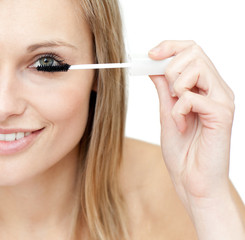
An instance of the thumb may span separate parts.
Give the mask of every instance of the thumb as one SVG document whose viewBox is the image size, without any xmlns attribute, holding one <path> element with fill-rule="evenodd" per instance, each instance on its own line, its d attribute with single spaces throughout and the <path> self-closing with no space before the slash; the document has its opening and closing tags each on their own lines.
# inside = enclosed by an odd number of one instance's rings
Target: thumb
<svg viewBox="0 0 245 240">
<path fill-rule="evenodd" d="M 164 75 L 158 75 L 156 76 L 149 76 L 153 82 L 156 88 L 158 94 L 160 106 L 161 125 L 166 119 L 172 118 L 171 113 L 172 109 L 175 104 L 177 100 L 177 98 L 173 98 L 170 93 L 168 83 Z"/>
</svg>

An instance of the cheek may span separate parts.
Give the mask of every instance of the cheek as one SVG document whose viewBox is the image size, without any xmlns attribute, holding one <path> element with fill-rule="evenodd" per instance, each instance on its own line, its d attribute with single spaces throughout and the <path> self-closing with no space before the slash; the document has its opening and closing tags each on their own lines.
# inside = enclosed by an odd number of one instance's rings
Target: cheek
<svg viewBox="0 0 245 240">
<path fill-rule="evenodd" d="M 54 84 L 50 86 L 42 86 L 36 94 L 32 93 L 32 98 L 29 98 L 29 103 L 33 105 L 31 106 L 38 115 L 41 122 L 47 128 L 50 140 L 53 139 L 60 141 L 65 137 L 67 141 L 77 141 L 81 138 L 83 133 L 86 126 L 88 114 L 89 106 L 90 95 L 92 87 L 92 80 L 87 80 L 92 78 L 87 78 L 71 81 L 63 82 L 58 84 Z"/>
<path fill-rule="evenodd" d="M 63 150 L 69 151 L 75 147 L 78 143 L 83 135 L 87 122 L 89 107 L 90 91 L 85 91 L 82 89 L 66 89 L 59 93 L 53 101 L 52 107 L 46 112 L 46 116 L 48 120 L 51 125 L 51 140 L 53 139 L 54 144 L 52 146 L 53 149 L 55 144 L 58 152 L 62 146 Z"/>
<path fill-rule="evenodd" d="M 70 121 L 76 118 L 82 117 L 87 115 L 89 103 L 90 94 L 92 89 L 92 80 L 94 75 L 93 71 L 88 72 L 88 71 L 83 74 L 78 74 L 74 71 L 75 72 L 63 74 L 60 78 L 58 77 L 51 79 L 39 78 L 35 78 L 36 81 L 30 82 L 26 88 L 28 92 L 25 96 L 29 96 L 28 103 L 31 105 L 32 109 L 36 110 L 40 116 L 52 124 L 63 123 L 61 122 Z"/>
<path fill-rule="evenodd" d="M 94 75 L 94 71 L 87 71 L 83 73 L 72 71 L 70 73 L 65 74 L 58 78 L 49 79 L 41 78 L 35 78 L 35 81 L 32 80 L 25 84 L 25 93 L 26 99 L 30 111 L 28 116 L 32 115 L 33 119 L 39 122 L 40 126 L 45 128 L 39 142 L 32 151 L 37 152 L 43 152 L 38 156 L 43 159 L 48 157 L 50 165 L 60 160 L 77 147 L 82 137 L 87 124 L 88 113 L 89 109 L 89 103 L 92 87 Z"/>
<path fill-rule="evenodd" d="M 39 110 L 41 114 L 45 119 L 54 124 L 63 122 L 67 120 L 68 121 L 80 116 L 87 112 L 89 103 L 89 98 L 91 89 L 87 87 L 79 86 L 74 87 L 66 86 L 67 87 L 60 88 L 50 92 L 49 95 L 46 91 L 45 98 L 39 102 L 38 107 L 39 105 Z"/>
<path fill-rule="evenodd" d="M 85 115 L 86 117 L 88 110 L 89 101 L 90 93 L 90 89 L 89 91 L 85 89 L 77 87 L 78 88 L 68 88 L 61 89 L 57 92 L 53 93 L 45 98 L 45 102 L 42 102 L 43 106 L 42 105 L 43 114 L 48 121 L 54 124 L 62 124 L 62 122 L 69 122 L 74 120 L 77 118 L 81 118 Z"/>
</svg>

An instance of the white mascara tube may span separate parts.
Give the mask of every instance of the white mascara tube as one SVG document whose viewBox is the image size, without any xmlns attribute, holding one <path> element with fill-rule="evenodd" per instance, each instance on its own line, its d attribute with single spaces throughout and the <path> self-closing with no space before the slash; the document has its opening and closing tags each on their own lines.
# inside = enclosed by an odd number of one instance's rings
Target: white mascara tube
<svg viewBox="0 0 245 240">
<path fill-rule="evenodd" d="M 173 57 L 162 60 L 153 60 L 148 57 L 143 57 L 145 58 L 138 58 L 132 59 L 130 68 L 129 69 L 129 74 L 133 76 L 150 75 L 164 75 L 167 65 L 169 64 Z"/>
<path fill-rule="evenodd" d="M 163 60 L 152 60 L 147 56 L 145 57 L 135 58 L 131 58 L 129 63 L 116 63 L 96 64 L 92 64 L 72 65 L 70 66 L 69 70 L 76 69 L 102 69 L 121 68 L 127 68 L 129 69 L 128 73 L 132 76 L 153 75 L 164 75 L 166 67 L 172 59 L 173 57 L 168 58 Z"/>
</svg>

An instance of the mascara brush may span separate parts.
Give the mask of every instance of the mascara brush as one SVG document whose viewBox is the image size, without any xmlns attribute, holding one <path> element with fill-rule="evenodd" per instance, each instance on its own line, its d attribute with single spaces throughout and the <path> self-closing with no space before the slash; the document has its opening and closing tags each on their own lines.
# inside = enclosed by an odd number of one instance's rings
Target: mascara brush
<svg viewBox="0 0 245 240">
<path fill-rule="evenodd" d="M 127 63 L 116 63 L 94 64 L 89 64 L 73 65 L 65 64 L 58 66 L 38 66 L 37 69 L 39 71 L 61 71 L 89 69 L 105 69 L 122 68 L 126 68 L 130 71 L 128 71 L 131 76 L 152 75 L 164 75 L 166 67 L 172 59 L 173 57 L 168 58 L 163 60 L 153 60 L 148 57 L 143 57 L 145 58 L 136 58 L 131 60 L 131 62 Z"/>
</svg>

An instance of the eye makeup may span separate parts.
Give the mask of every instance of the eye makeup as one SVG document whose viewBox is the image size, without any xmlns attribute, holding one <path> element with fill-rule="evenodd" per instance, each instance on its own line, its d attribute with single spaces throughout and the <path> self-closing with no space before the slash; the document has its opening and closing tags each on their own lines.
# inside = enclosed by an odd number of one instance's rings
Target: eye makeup
<svg viewBox="0 0 245 240">
<path fill-rule="evenodd" d="M 51 53 L 47 53 L 39 56 L 38 57 L 35 62 L 35 63 L 30 66 L 30 68 L 36 68 L 36 70 L 40 71 L 44 71 L 53 72 L 57 71 L 60 67 L 61 66 L 65 65 L 64 60 L 59 57 L 58 55 L 52 52 Z"/>
<path fill-rule="evenodd" d="M 69 64 L 60 64 L 62 65 L 51 66 L 47 66 L 41 65 L 36 67 L 37 71 L 50 72 L 67 72 L 69 70 L 70 66 Z"/>
</svg>

